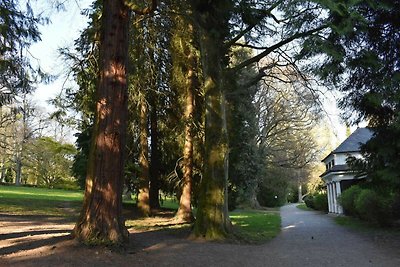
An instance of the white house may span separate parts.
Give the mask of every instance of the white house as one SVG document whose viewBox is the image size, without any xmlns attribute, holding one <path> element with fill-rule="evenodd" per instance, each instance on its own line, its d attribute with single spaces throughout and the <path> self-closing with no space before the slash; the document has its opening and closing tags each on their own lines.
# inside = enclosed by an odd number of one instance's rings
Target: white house
<svg viewBox="0 0 400 267">
<path fill-rule="evenodd" d="M 346 163 L 346 159 L 351 156 L 358 158 L 362 157 L 360 150 L 360 145 L 366 143 L 372 136 L 372 131 L 366 128 L 358 128 L 334 150 L 326 157 L 322 161 L 326 166 L 326 171 L 320 176 L 326 184 L 328 199 L 328 207 L 330 213 L 343 214 L 343 209 L 337 200 L 342 191 L 346 190 L 347 188 L 365 178 L 366 177 L 357 177 L 350 171 L 348 166 Z"/>
</svg>

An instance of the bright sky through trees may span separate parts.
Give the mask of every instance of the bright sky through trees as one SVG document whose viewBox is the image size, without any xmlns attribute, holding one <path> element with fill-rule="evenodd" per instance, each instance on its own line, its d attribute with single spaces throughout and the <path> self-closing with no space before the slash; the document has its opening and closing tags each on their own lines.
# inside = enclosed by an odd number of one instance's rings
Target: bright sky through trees
<svg viewBox="0 0 400 267">
<path fill-rule="evenodd" d="M 37 4 L 34 8 L 36 13 L 43 12 L 50 17 L 51 24 L 39 26 L 42 41 L 34 44 L 30 49 L 30 53 L 35 57 L 43 70 L 53 75 L 59 75 L 56 81 L 48 85 L 40 84 L 34 94 L 35 98 L 42 107 L 51 108 L 45 102 L 60 92 L 63 87 L 71 85 L 71 81 L 66 81 L 65 75 L 67 67 L 65 63 L 59 56 L 58 49 L 64 47 L 73 45 L 74 40 L 78 38 L 81 30 L 86 26 L 87 20 L 86 16 L 81 14 L 82 10 L 87 9 L 93 0 L 66 1 L 65 6 L 65 11 L 48 10 L 48 0 L 38 0 Z"/>
<path fill-rule="evenodd" d="M 30 49 L 30 52 L 40 65 L 42 70 L 58 77 L 55 81 L 49 84 L 39 84 L 33 96 L 40 106 L 44 106 L 49 110 L 53 109 L 46 102 L 59 93 L 63 87 L 76 86 L 73 80 L 67 79 L 66 74 L 68 67 L 59 54 L 58 49 L 63 47 L 72 46 L 74 42 L 79 36 L 81 30 L 86 26 L 87 20 L 86 16 L 80 13 L 91 5 L 92 0 L 87 0 L 75 1 L 71 0 L 65 2 L 65 11 L 49 10 L 47 0 L 39 0 L 34 7 L 36 13 L 43 12 L 49 16 L 51 22 L 47 25 L 43 25 L 39 27 L 42 41 L 34 44 Z M 327 114 L 330 118 L 330 122 L 337 138 L 336 142 L 339 143 L 345 139 L 345 126 L 340 121 L 339 115 L 340 111 L 336 107 L 336 102 L 332 93 L 328 92 L 324 103 Z"/>
</svg>

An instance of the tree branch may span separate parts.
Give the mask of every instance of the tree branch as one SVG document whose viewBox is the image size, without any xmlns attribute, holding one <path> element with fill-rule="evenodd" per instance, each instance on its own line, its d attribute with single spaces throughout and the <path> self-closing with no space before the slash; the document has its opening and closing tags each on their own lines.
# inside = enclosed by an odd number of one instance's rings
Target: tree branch
<svg viewBox="0 0 400 267">
<path fill-rule="evenodd" d="M 146 15 L 151 13 L 156 10 L 157 6 L 157 0 L 151 0 L 151 5 L 143 9 L 140 8 L 139 5 L 138 5 L 134 3 L 130 0 L 124 0 L 124 4 L 131 10 L 138 15 Z"/>
<path fill-rule="evenodd" d="M 278 0 L 280 1 L 276 1 L 269 9 L 265 10 L 256 10 L 263 13 L 259 14 L 261 15 L 257 20 L 257 21 L 250 24 L 236 36 L 232 39 L 228 41 L 225 45 L 226 48 L 228 48 L 234 44 L 247 33 L 251 31 L 252 29 L 258 25 L 258 23 L 268 16 L 271 16 L 274 20 L 275 18 L 275 16 L 271 13 L 277 6 L 283 2 L 283 0 Z"/>
<path fill-rule="evenodd" d="M 327 25 L 324 25 L 308 31 L 302 32 L 297 33 L 288 38 L 277 43 L 267 48 L 261 53 L 239 64 L 232 68 L 231 67 L 229 71 L 236 72 L 242 69 L 247 66 L 257 62 L 259 61 L 275 50 L 297 39 L 305 37 L 328 27 Z"/>
</svg>

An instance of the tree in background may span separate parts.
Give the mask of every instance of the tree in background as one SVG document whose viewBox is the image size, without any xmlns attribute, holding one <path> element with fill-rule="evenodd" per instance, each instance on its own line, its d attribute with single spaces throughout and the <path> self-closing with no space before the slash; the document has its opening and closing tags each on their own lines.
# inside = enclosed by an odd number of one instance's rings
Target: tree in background
<svg viewBox="0 0 400 267">
<path fill-rule="evenodd" d="M 256 68 L 252 66 L 248 66 L 237 73 L 235 77 L 231 77 L 231 87 L 227 95 L 228 107 L 229 156 L 229 209 L 235 209 L 238 205 L 242 207 L 258 208 L 260 206 L 257 199 L 258 183 L 265 167 L 257 141 L 258 126 L 257 123 L 257 114 L 255 102 L 255 97 L 259 87 L 258 81 L 255 82 L 251 81 L 257 74 Z M 252 57 L 252 52 L 250 48 L 234 47 L 231 53 L 231 62 L 232 66 Z"/>
<path fill-rule="evenodd" d="M 28 153 L 27 163 L 26 165 L 28 177 L 27 179 L 30 179 L 30 184 L 34 184 L 51 188 L 56 187 L 64 187 L 68 184 L 73 188 L 74 182 L 71 176 L 72 159 L 76 152 L 75 146 L 68 144 L 63 144 L 49 137 L 42 137 L 31 141 L 27 147 Z"/>
<path fill-rule="evenodd" d="M 300 177 L 303 177 L 310 165 L 317 160 L 320 153 L 316 145 L 316 140 L 311 133 L 313 132 L 320 120 L 320 108 L 316 94 L 309 87 L 309 81 L 300 76 L 296 69 L 290 65 L 271 68 L 270 73 L 262 82 L 256 96 L 256 101 L 259 132 L 257 137 L 264 163 L 264 176 L 260 181 L 260 188 L 258 195 L 263 205 L 270 203 L 274 205 L 281 205 L 285 203 L 288 192 L 289 185 L 294 183 L 300 185 Z"/>
<path fill-rule="evenodd" d="M 27 54 L 27 49 L 32 43 L 40 40 L 40 34 L 37 27 L 41 21 L 40 17 L 34 15 L 28 1 L 26 6 L 26 10 L 21 10 L 18 0 L 5 0 L 0 2 L 0 22 L 1 26 L 0 35 L 0 73 L 2 74 L 0 77 L 0 106 L 6 103 L 13 102 L 15 96 L 21 93 L 25 94 L 33 90 L 32 84 L 35 80 L 35 75 L 42 75 L 40 69 L 36 70 L 30 65 L 29 58 Z"/>
</svg>

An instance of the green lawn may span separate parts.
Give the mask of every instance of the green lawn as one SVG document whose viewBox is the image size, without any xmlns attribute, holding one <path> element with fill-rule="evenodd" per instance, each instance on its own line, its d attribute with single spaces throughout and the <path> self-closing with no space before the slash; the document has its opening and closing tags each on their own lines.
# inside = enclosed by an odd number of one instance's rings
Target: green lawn
<svg viewBox="0 0 400 267">
<path fill-rule="evenodd" d="M 379 225 L 364 221 L 360 220 L 360 219 L 348 216 L 340 216 L 335 218 L 335 222 L 340 225 L 354 229 L 358 231 L 368 232 L 371 231 L 389 231 L 400 232 L 399 229 L 392 228 L 388 227 L 379 226 Z"/>
<path fill-rule="evenodd" d="M 13 214 L 36 215 L 46 215 L 69 216 L 71 211 L 77 211 L 81 205 L 83 197 L 83 191 L 75 191 L 55 189 L 51 189 L 28 187 L 18 186 L 20 187 L 12 186 L 0 186 L 0 212 L 5 212 Z"/>
<path fill-rule="evenodd" d="M 64 216 L 76 216 L 82 204 L 83 192 L 79 191 L 28 187 L 4 186 L 0 186 L 0 212 L 4 212 L 12 214 L 35 215 Z M 238 210 L 230 213 L 230 217 L 233 223 L 235 231 L 235 235 L 240 239 L 248 242 L 257 243 L 263 242 L 271 239 L 277 235 L 280 231 L 280 226 L 281 222 L 279 212 L 275 211 L 266 211 Z M 169 198 L 163 200 L 162 207 L 172 209 L 177 209 L 178 205 L 177 201 Z M 135 203 L 134 199 L 126 202 L 129 205 Z"/>
<path fill-rule="evenodd" d="M 278 212 L 269 211 L 249 210 L 243 211 L 235 211 L 230 213 L 230 217 L 234 226 L 236 230 L 236 234 L 239 238 L 249 242 L 259 243 L 267 241 L 273 238 L 279 234 L 281 225 L 281 220 L 280 216 Z"/>
<path fill-rule="evenodd" d="M 313 211 L 313 209 L 312 209 L 308 207 L 307 207 L 305 203 L 300 203 L 302 204 L 298 204 L 296 207 L 299 209 L 307 211 Z"/>
</svg>

